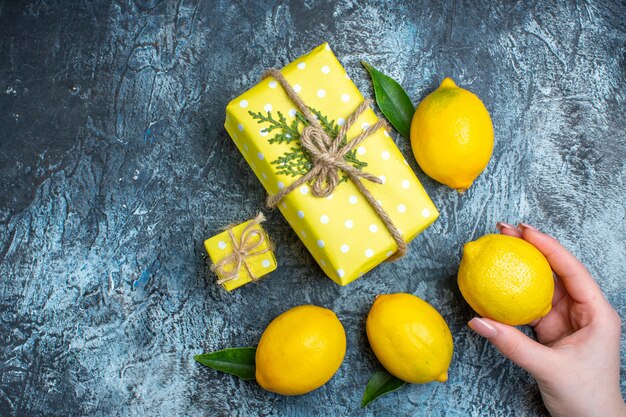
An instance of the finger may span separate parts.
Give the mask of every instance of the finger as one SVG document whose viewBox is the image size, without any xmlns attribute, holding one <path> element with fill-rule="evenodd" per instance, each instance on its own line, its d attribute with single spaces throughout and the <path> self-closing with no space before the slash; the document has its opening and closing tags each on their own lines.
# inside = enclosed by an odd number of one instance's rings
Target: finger
<svg viewBox="0 0 626 417">
<path fill-rule="evenodd" d="M 496 224 L 496 228 L 501 234 L 521 238 L 522 236 L 522 231 L 520 230 L 516 227 L 510 224 L 503 222 L 497 222 Z"/>
<path fill-rule="evenodd" d="M 566 294 L 567 296 L 567 291 L 564 286 L 563 281 L 557 276 L 555 276 L 554 285 L 554 293 L 552 301 L 553 306 L 559 302 Z"/>
<path fill-rule="evenodd" d="M 563 283 L 565 288 L 572 298 L 581 303 L 587 303 L 599 299 L 603 299 L 602 292 L 583 264 L 581 263 L 554 238 L 541 232 L 526 224 L 520 223 L 519 227 L 522 231 L 524 239 L 532 244 L 544 254 L 554 272 L 559 276 Z"/>
<path fill-rule="evenodd" d="M 554 282 L 554 292 L 552 302 L 553 309 L 545 316 L 528 323 L 529 326 L 534 327 L 538 326 L 547 316 L 554 312 L 554 308 L 565 295 L 567 295 L 567 291 L 565 289 L 561 280 L 555 275 Z M 541 339 L 540 342 L 545 343 Z"/>
<path fill-rule="evenodd" d="M 531 339 L 514 327 L 506 325 L 490 319 L 474 317 L 468 324 L 475 332 L 484 337 L 492 344 L 506 357 L 535 376 L 540 376 L 547 370 L 547 364 L 551 363 L 552 359 L 552 352 L 549 348 L 542 345 Z"/>
<path fill-rule="evenodd" d="M 555 304 L 549 314 L 542 318 L 540 322 L 535 328 L 538 341 L 543 344 L 551 344 L 567 336 L 575 331 L 570 315 L 570 310 L 572 299 L 569 297 L 565 297 Z"/>
</svg>

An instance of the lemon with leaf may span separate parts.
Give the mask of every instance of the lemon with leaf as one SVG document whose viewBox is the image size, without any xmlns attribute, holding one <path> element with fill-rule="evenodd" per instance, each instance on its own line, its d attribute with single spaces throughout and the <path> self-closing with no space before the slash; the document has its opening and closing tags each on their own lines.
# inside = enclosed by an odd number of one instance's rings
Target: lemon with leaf
<svg viewBox="0 0 626 417">
<path fill-rule="evenodd" d="M 266 328 L 257 347 L 235 347 L 197 355 L 193 358 L 201 364 L 210 368 L 236 376 L 244 380 L 257 380 L 258 384 L 266 390 L 284 395 L 298 395 L 307 393 L 320 387 L 330 380 L 339 368 L 346 353 L 346 336 L 342 325 L 335 313 L 328 309 L 312 305 L 302 305 L 286 311 L 275 318 Z"/>
</svg>

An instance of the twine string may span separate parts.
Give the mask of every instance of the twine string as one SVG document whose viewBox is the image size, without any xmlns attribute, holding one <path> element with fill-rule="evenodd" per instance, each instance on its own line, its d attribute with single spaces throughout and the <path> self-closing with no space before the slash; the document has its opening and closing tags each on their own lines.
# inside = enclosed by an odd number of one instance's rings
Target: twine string
<svg viewBox="0 0 626 417">
<path fill-rule="evenodd" d="M 271 251 L 271 247 L 269 246 L 261 250 L 257 250 L 266 240 L 265 235 L 255 227 L 265 220 L 264 214 L 260 213 L 249 222 L 242 232 L 239 239 L 236 239 L 233 230 L 233 225 L 228 226 L 227 230 L 232 243 L 233 249 L 231 253 L 216 263 L 211 266 L 211 270 L 221 278 L 216 282 L 220 285 L 224 283 L 237 278 L 241 270 L 242 266 L 246 269 L 252 281 L 258 280 L 248 263 L 248 258 Z M 255 242 L 255 235 L 259 238 Z M 232 269 L 226 267 L 233 265 Z"/>
<path fill-rule="evenodd" d="M 290 99 L 309 123 L 303 130 L 300 136 L 300 142 L 303 148 L 307 150 L 311 157 L 313 166 L 310 171 L 274 195 L 268 197 L 267 203 L 268 207 L 275 207 L 284 197 L 297 188 L 304 184 L 312 182 L 312 194 L 318 197 L 328 197 L 340 182 L 339 170 L 343 171 L 372 207 L 390 233 L 397 245 L 397 251 L 387 260 L 394 260 L 400 258 L 406 253 L 407 247 L 401 233 L 393 223 L 390 217 L 366 187 L 361 179 L 382 185 L 382 179 L 359 169 L 346 162 L 345 155 L 380 128 L 386 128 L 386 123 L 380 120 L 365 129 L 354 139 L 347 141 L 347 132 L 365 110 L 369 108 L 370 100 L 363 101 L 347 119 L 335 138 L 331 138 L 323 128 L 313 112 L 300 97 L 278 69 L 269 69 L 263 73 L 262 78 L 272 77 L 280 84 Z M 345 137 L 347 143 L 341 144 Z"/>
</svg>

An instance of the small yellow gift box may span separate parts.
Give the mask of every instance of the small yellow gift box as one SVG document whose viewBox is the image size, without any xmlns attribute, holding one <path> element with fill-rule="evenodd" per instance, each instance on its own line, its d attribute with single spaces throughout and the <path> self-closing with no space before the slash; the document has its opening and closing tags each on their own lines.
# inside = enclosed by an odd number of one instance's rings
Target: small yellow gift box
<svg viewBox="0 0 626 417">
<path fill-rule="evenodd" d="M 260 212 L 257 217 L 241 224 L 228 228 L 223 232 L 208 239 L 203 243 L 212 263 L 211 269 L 218 275 L 218 281 L 226 290 L 231 291 L 249 282 L 257 280 L 263 276 L 276 269 L 277 265 L 272 249 L 272 245 L 260 223 L 265 220 Z"/>
<path fill-rule="evenodd" d="M 372 132 L 371 127 L 378 126 L 378 118 L 368 106 L 362 113 L 364 99 L 327 44 L 323 44 L 262 81 L 229 103 L 226 110 L 225 128 L 270 196 L 281 196 L 278 207 L 293 229 L 327 275 L 341 285 L 346 285 L 394 254 L 400 245 L 411 241 L 438 217 L 438 212 L 417 178 L 385 129 L 379 128 Z M 339 181 L 328 196 L 322 197 L 313 194 L 313 182 L 304 183 L 284 196 L 282 190 L 291 189 L 298 180 L 314 168 L 312 155 L 303 149 L 304 128 L 314 124 L 292 97 L 294 93 L 309 108 L 316 122 L 330 137 L 340 137 L 345 124 L 344 144 L 359 138 L 360 142 L 343 157 L 346 163 L 376 180 L 362 180 L 361 188 L 343 172 L 339 172 Z M 333 160 L 324 151 L 330 147 L 327 139 L 312 135 L 306 142 L 316 142 L 323 148 L 316 160 Z M 387 220 L 382 219 L 381 210 L 387 215 Z M 291 89 L 292 99 L 287 92 L 287 88 Z"/>
</svg>

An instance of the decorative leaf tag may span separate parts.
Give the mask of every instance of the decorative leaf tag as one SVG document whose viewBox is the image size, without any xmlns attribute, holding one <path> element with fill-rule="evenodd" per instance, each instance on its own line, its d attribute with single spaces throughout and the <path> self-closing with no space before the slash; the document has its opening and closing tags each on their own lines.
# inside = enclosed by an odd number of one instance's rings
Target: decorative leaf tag
<svg viewBox="0 0 626 417">
<path fill-rule="evenodd" d="M 410 139 L 410 128 L 415 109 L 409 97 L 402 87 L 395 80 L 379 71 L 366 62 L 360 61 L 369 73 L 372 79 L 377 104 L 382 112 L 389 121 L 400 134 L 407 139 Z"/>
<path fill-rule="evenodd" d="M 379 397 L 394 391 L 400 388 L 406 384 L 406 382 L 397 378 L 390 374 L 385 370 L 380 370 L 373 375 L 368 382 L 361 402 L 361 407 L 364 407 Z"/>
<path fill-rule="evenodd" d="M 195 355 L 194 359 L 201 364 L 216 370 L 234 375 L 245 380 L 251 380 L 255 379 L 255 374 L 256 370 L 255 361 L 256 347 L 243 347 L 241 348 L 230 348 L 205 354 Z"/>
</svg>

